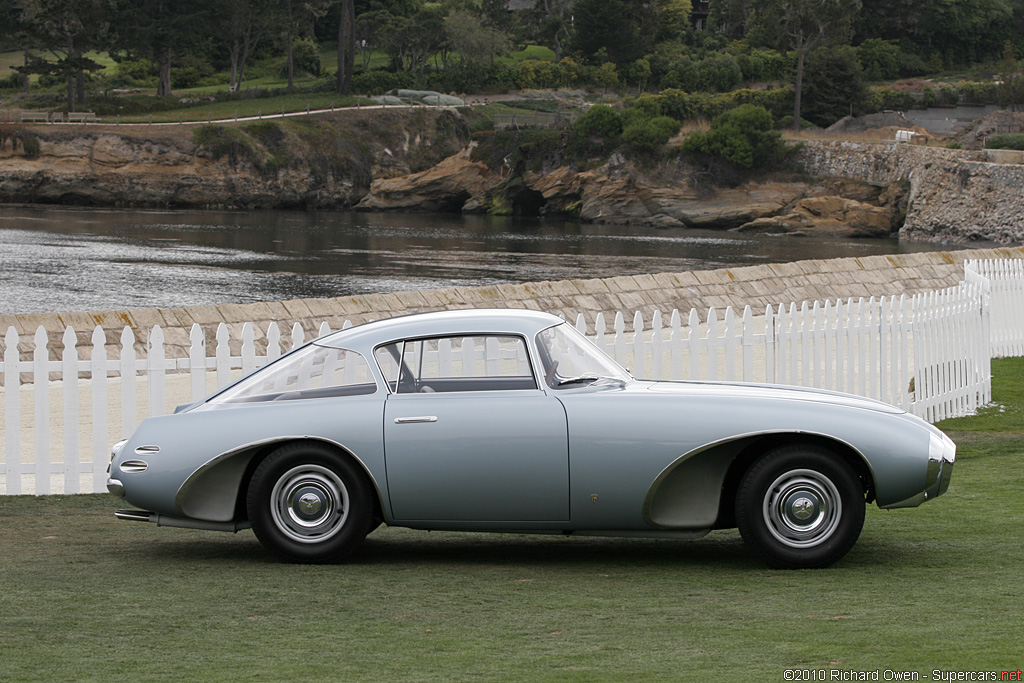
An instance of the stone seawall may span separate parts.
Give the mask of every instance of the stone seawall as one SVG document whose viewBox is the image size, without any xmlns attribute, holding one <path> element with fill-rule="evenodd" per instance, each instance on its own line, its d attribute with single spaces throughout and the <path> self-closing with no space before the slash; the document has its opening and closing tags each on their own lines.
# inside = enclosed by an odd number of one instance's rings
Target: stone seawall
<svg viewBox="0 0 1024 683">
<path fill-rule="evenodd" d="M 801 150 L 801 160 L 807 173 L 817 177 L 838 177 L 860 180 L 884 186 L 899 180 L 909 180 L 911 185 L 909 205 L 905 222 L 900 232 L 902 238 L 955 242 L 981 240 L 1007 244 L 1024 242 L 1024 164 L 1024 153 L 1004 150 L 955 150 L 910 144 L 827 141 L 808 141 Z"/>
<path fill-rule="evenodd" d="M 558 314 L 572 320 L 582 312 L 590 323 L 599 311 L 609 317 L 620 311 L 627 315 L 640 310 L 647 320 L 658 309 L 665 315 L 675 308 L 686 314 L 693 307 L 703 316 L 709 307 L 741 309 L 748 304 L 758 314 L 770 305 L 864 297 L 899 296 L 954 286 L 962 280 L 964 259 L 1024 258 L 1024 247 L 950 251 L 795 262 L 700 271 L 455 288 L 342 297 L 179 308 L 89 312 L 0 315 L 0 343 L 11 325 L 19 332 L 21 358 L 30 359 L 37 328 L 42 325 L 49 335 L 51 359 L 59 359 L 65 327 L 74 327 L 81 345 L 87 345 L 97 324 L 105 330 L 108 345 L 118 347 L 123 327 L 132 327 L 141 353 L 150 329 L 157 324 L 163 329 L 169 357 L 186 357 L 191 326 L 198 323 L 204 330 L 209 348 L 214 345 L 217 326 L 224 322 L 231 335 L 236 353 L 244 323 L 254 323 L 258 348 L 265 348 L 267 326 L 273 321 L 282 326 L 283 337 L 296 321 L 303 326 L 308 339 L 324 320 L 335 330 L 348 320 L 355 324 L 396 315 L 453 308 L 530 308 Z"/>
</svg>

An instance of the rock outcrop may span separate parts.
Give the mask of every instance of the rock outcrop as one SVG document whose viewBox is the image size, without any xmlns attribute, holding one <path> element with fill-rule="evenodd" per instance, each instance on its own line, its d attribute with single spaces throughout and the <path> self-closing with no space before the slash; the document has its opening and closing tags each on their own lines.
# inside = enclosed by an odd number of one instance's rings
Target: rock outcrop
<svg viewBox="0 0 1024 683">
<path fill-rule="evenodd" d="M 839 180 L 823 184 L 800 181 L 749 182 L 733 188 L 720 188 L 712 192 L 695 190 L 682 173 L 642 173 L 618 153 L 605 164 L 592 170 L 577 171 L 568 166 L 558 166 L 546 172 L 528 171 L 519 176 L 503 178 L 472 158 L 470 148 L 423 172 L 375 182 L 356 208 L 370 210 L 445 210 L 471 213 L 551 215 L 577 217 L 587 222 L 664 227 L 732 228 L 801 234 L 838 234 L 856 236 L 888 235 L 898 228 L 896 208 L 877 206 L 881 188 L 855 181 Z"/>
<path fill-rule="evenodd" d="M 355 208 L 364 210 L 461 211 L 470 197 L 480 197 L 501 182 L 501 178 L 490 171 L 485 163 L 471 161 L 472 144 L 466 148 L 426 171 L 392 178 L 374 180 L 367 193 Z"/>
<path fill-rule="evenodd" d="M 957 243 L 972 241 L 988 241 L 1003 244 L 1024 243 L 1024 191 L 1024 153 L 1007 150 L 963 150 L 894 143 L 811 141 L 805 143 L 800 153 L 800 160 L 809 174 L 822 178 L 852 178 L 879 186 L 887 186 L 898 181 L 908 185 L 905 214 L 899 233 L 900 238 Z"/>
<path fill-rule="evenodd" d="M 791 234 L 889 235 L 943 242 L 987 241 L 1008 244 L 1024 242 L 1024 153 L 1008 150 L 960 150 L 895 143 L 805 141 L 797 156 L 806 174 L 799 177 L 769 177 L 732 187 L 694 188 L 694 171 L 678 159 L 650 168 L 615 154 L 601 166 L 579 170 L 558 159 L 543 159 L 543 170 L 529 170 L 537 159 L 524 160 L 515 169 L 474 161 L 466 122 L 456 112 L 418 108 L 411 110 L 348 111 L 290 121 L 261 121 L 248 124 L 165 128 L 144 126 L 18 127 L 19 140 L 30 134 L 35 144 L 15 146 L 10 136 L 0 136 L 0 202 L 56 203 L 85 205 L 226 208 L 324 207 L 414 211 L 455 211 L 576 217 L 590 222 L 772 231 Z"/>
<path fill-rule="evenodd" d="M 453 112 L 421 109 L 388 111 L 348 111 L 310 117 L 299 122 L 268 120 L 245 124 L 196 127 L 166 127 L 93 125 L 63 128 L 44 126 L 31 129 L 39 149 L 27 156 L 24 149 L 0 145 L 0 202 L 30 202 L 113 206 L 162 206 L 211 208 L 350 207 L 365 195 L 373 178 L 389 178 L 430 169 L 466 145 L 469 137 L 463 119 Z"/>
<path fill-rule="evenodd" d="M 564 166 L 548 174 L 532 173 L 524 175 L 524 182 L 544 198 L 543 213 L 577 215 L 583 220 L 600 223 L 725 228 L 734 227 L 763 216 L 774 215 L 806 192 L 806 183 L 752 183 L 701 195 L 682 181 L 660 184 L 626 173 L 612 173 L 606 165 L 596 170 L 576 173 Z"/>
</svg>

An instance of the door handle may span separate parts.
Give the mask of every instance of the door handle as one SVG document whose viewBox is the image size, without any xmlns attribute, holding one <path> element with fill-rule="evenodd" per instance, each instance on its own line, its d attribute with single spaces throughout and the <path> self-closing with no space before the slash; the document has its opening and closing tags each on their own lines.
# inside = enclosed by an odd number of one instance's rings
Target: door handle
<svg viewBox="0 0 1024 683">
<path fill-rule="evenodd" d="M 437 422 L 437 416 L 413 416 L 411 417 L 398 417 L 394 419 L 394 424 L 430 423 Z"/>
</svg>

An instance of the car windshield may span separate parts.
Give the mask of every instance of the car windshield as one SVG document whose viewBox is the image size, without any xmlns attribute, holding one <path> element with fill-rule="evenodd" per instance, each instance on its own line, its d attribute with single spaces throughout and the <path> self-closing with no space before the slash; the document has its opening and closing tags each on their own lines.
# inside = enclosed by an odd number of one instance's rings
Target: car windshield
<svg viewBox="0 0 1024 683">
<path fill-rule="evenodd" d="M 545 382 L 553 389 L 564 389 L 591 383 L 601 380 L 611 380 L 618 383 L 631 379 L 628 373 L 567 322 L 542 330 L 537 336 L 537 344 L 544 371 Z"/>
</svg>

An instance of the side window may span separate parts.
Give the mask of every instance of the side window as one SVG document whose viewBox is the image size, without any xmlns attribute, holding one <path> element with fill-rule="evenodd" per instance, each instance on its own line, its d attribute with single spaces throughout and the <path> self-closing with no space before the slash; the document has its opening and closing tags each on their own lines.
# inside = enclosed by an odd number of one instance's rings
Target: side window
<svg viewBox="0 0 1024 683">
<path fill-rule="evenodd" d="M 390 386 L 398 393 L 416 393 L 525 390 L 537 388 L 525 343 L 521 337 L 509 336 L 479 335 L 475 336 L 458 336 L 408 341 L 379 348 L 375 355 Z"/>
<path fill-rule="evenodd" d="M 216 397 L 213 402 L 257 402 L 373 394 L 377 388 L 366 360 L 359 353 L 312 344 L 270 365 L 244 382 Z"/>
</svg>

